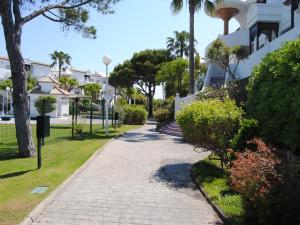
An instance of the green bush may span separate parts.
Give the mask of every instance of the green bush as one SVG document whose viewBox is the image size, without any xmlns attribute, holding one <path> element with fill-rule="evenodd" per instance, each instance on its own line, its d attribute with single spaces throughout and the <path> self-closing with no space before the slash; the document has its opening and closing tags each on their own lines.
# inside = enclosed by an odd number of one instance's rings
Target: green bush
<svg viewBox="0 0 300 225">
<path fill-rule="evenodd" d="M 253 139 L 254 137 L 258 137 L 259 133 L 258 123 L 256 120 L 252 119 L 242 119 L 240 123 L 238 132 L 236 134 L 232 140 L 230 142 L 230 147 L 235 150 L 238 151 L 243 151 L 247 146 L 247 141 L 249 141 Z"/>
<path fill-rule="evenodd" d="M 154 112 L 154 119 L 159 123 L 164 123 L 169 121 L 170 119 L 170 111 L 166 108 L 162 108 L 157 110 Z"/>
<path fill-rule="evenodd" d="M 261 128 L 261 134 L 266 140 L 275 144 L 282 144 L 295 150 L 300 148 L 300 93 L 300 62 L 300 39 L 284 44 L 282 48 L 267 55 L 260 64 L 254 69 L 247 88 L 248 91 L 247 110 L 249 117 L 257 119 Z"/>
<path fill-rule="evenodd" d="M 138 124 L 144 124 L 146 120 L 147 116 L 147 112 L 143 106 L 137 105 L 129 105 L 125 107 L 125 113 L 124 124 L 131 124 L 129 125 Z"/>
<path fill-rule="evenodd" d="M 40 116 L 41 115 L 44 113 L 46 114 L 49 113 L 53 112 L 56 108 L 56 98 L 51 96 L 40 96 L 35 103 L 35 106 Z"/>
<path fill-rule="evenodd" d="M 229 140 L 232 139 L 237 129 L 243 113 L 242 109 L 235 105 L 234 101 L 227 99 L 223 101 L 215 99 L 209 99 L 204 101 L 196 102 L 182 109 L 177 115 L 176 119 L 183 132 L 183 136 L 186 141 L 212 151 L 216 155 L 220 157 L 221 162 L 229 163 L 229 158 L 226 151 Z"/>
</svg>

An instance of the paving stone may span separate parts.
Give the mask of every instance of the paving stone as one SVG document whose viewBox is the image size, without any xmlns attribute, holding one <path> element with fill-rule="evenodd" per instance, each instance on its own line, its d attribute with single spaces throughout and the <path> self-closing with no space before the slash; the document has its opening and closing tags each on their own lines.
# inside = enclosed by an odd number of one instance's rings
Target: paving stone
<svg viewBox="0 0 300 225">
<path fill-rule="evenodd" d="M 52 224 L 63 225 L 71 224 L 92 225 L 190 225 L 199 225 L 214 224 L 221 221 L 213 210 L 193 184 L 189 175 L 191 165 L 200 159 L 206 157 L 207 153 L 197 153 L 193 151 L 193 147 L 184 143 L 178 138 L 156 133 L 153 125 L 146 125 L 139 129 L 129 133 L 109 144 L 102 153 L 97 155 L 81 173 L 77 175 L 65 189 L 45 210 L 33 225 L 48 225 Z"/>
</svg>

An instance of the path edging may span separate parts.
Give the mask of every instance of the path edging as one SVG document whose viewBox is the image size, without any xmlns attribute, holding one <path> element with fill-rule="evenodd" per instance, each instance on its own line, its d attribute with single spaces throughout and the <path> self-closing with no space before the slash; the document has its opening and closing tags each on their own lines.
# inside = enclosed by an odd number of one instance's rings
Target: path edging
<svg viewBox="0 0 300 225">
<path fill-rule="evenodd" d="M 197 188 L 205 198 L 210 205 L 211 205 L 214 210 L 218 215 L 221 219 L 223 223 L 227 225 L 231 225 L 228 215 L 227 217 L 224 212 L 215 204 L 213 202 L 209 195 L 205 192 L 203 188 L 196 182 L 196 178 L 192 172 L 192 170 L 191 169 L 190 174 L 191 178 L 193 182 Z"/>
<path fill-rule="evenodd" d="M 124 132 L 118 135 L 108 141 L 101 147 L 93 153 L 91 157 L 65 180 L 57 187 L 43 200 L 31 211 L 19 225 L 30 225 L 36 221 L 38 217 L 48 206 L 52 204 L 52 203 L 58 195 L 62 193 L 67 186 L 72 182 L 74 178 L 78 176 L 91 162 L 95 157 L 99 154 L 104 151 L 108 144 L 109 144 L 118 138 L 122 136 L 128 132 Z"/>
</svg>

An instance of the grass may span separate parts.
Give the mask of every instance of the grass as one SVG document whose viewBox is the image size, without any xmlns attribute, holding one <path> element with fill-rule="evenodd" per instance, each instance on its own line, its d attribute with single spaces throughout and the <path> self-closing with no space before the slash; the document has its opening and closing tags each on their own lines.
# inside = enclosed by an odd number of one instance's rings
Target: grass
<svg viewBox="0 0 300 225">
<path fill-rule="evenodd" d="M 17 158 L 17 148 L 14 138 L 10 138 L 4 143 L 4 138 L 0 139 L 0 225 L 10 225 L 17 224 L 22 221 L 31 210 L 48 195 L 60 184 L 77 169 L 98 149 L 102 146 L 110 139 L 116 135 L 139 126 L 123 126 L 116 130 L 110 129 L 110 137 L 105 137 L 105 131 L 99 130 L 91 136 L 86 136 L 82 141 L 70 140 L 71 132 L 70 126 L 60 125 L 51 128 L 51 137 L 47 138 L 45 146 L 42 149 L 42 170 L 36 170 L 37 162 L 36 158 L 24 159 Z M 37 186 L 48 186 L 49 190 L 45 194 L 35 195 L 30 194 L 30 191 Z M 0 125 L 0 135 L 2 131 L 8 134 L 14 135 L 14 129 L 13 125 Z M 33 126 L 33 132 L 35 137 L 35 131 Z"/>
<path fill-rule="evenodd" d="M 236 193 L 231 190 L 228 184 L 228 173 L 220 168 L 220 161 L 206 159 L 199 162 L 194 165 L 192 169 L 192 172 L 196 179 L 196 182 L 201 186 L 211 199 L 214 204 L 218 206 L 218 208 L 224 212 L 224 213 L 229 219 L 233 224 L 242 224 L 242 220 L 244 212 L 242 200 L 240 196 Z"/>
</svg>

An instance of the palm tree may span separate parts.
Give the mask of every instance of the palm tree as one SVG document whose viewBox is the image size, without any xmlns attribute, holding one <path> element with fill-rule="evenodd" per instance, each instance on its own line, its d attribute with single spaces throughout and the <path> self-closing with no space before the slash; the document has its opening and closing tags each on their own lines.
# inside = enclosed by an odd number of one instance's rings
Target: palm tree
<svg viewBox="0 0 300 225">
<path fill-rule="evenodd" d="M 71 78 L 67 76 L 65 76 L 60 78 L 59 77 L 59 81 L 61 84 L 61 88 L 63 88 L 65 90 L 70 92 L 71 91 L 75 88 L 79 86 L 79 82 L 74 78 Z"/>
<path fill-rule="evenodd" d="M 186 0 L 187 4 L 188 2 L 190 17 L 190 24 L 189 51 L 189 80 L 190 78 L 189 86 L 189 90 L 190 94 L 194 94 L 194 85 L 195 81 L 194 76 L 194 64 L 195 50 L 194 45 L 195 41 L 194 32 L 194 28 L 195 12 L 199 10 L 204 6 L 206 11 L 212 11 L 214 7 L 214 3 L 212 3 L 217 1 L 209 0 Z M 171 5 L 171 11 L 175 14 L 179 13 L 183 8 L 184 2 L 184 0 L 172 0 Z"/>
<path fill-rule="evenodd" d="M 65 64 L 70 65 L 71 57 L 70 55 L 61 51 L 55 51 L 51 54 L 50 55 L 52 61 L 53 61 L 51 65 L 51 67 L 55 67 L 53 66 L 58 65 L 59 73 L 59 79 L 61 76 L 61 72 L 62 68 Z"/>
<path fill-rule="evenodd" d="M 169 52 L 174 54 L 175 56 L 183 58 L 183 56 L 184 56 L 188 57 L 189 51 L 189 46 L 188 42 L 189 42 L 190 35 L 188 32 L 184 31 L 180 32 L 176 31 L 174 32 L 175 36 L 176 37 L 168 37 L 167 40 L 167 48 Z"/>
</svg>

